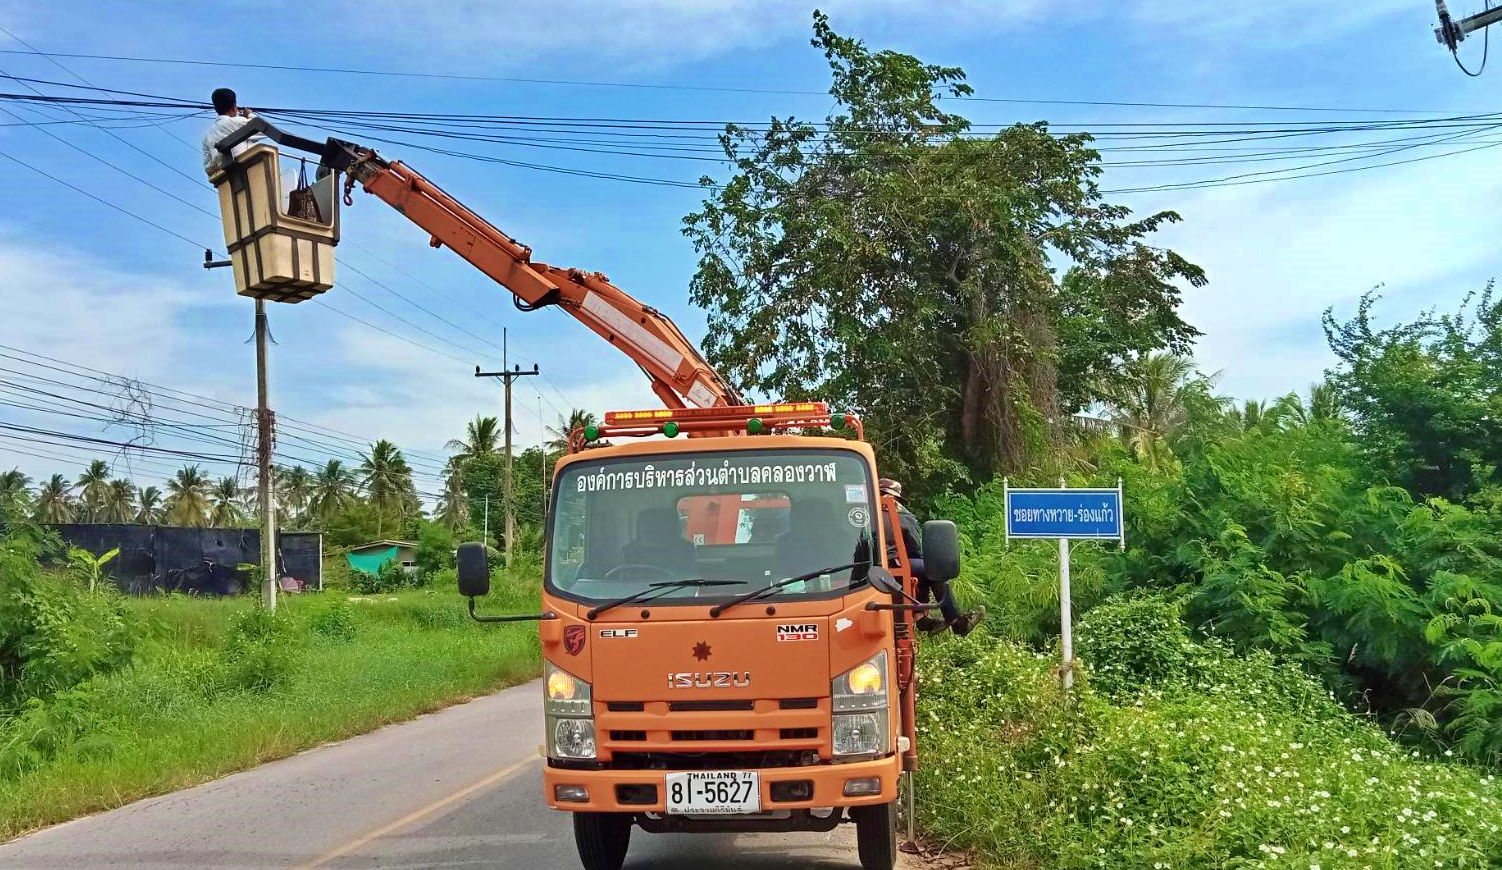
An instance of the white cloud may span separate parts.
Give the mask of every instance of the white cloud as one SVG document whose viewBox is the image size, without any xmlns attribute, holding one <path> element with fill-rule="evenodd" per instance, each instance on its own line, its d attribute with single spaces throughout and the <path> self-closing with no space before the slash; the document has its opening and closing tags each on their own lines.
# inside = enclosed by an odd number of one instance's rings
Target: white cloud
<svg viewBox="0 0 1502 870">
<path fill-rule="evenodd" d="M 398 37 L 405 45 L 419 40 L 429 49 L 467 52 L 483 45 L 489 55 L 488 60 L 511 66 L 564 51 L 570 64 L 578 65 L 582 54 L 606 58 L 630 58 L 642 65 L 659 66 L 711 56 L 735 48 L 759 46 L 784 37 L 808 34 L 812 8 L 805 0 L 617 0 L 607 3 L 590 0 L 496 3 L 485 0 L 415 4 L 390 0 L 364 0 L 347 4 L 347 13 L 339 16 L 362 37 L 376 42 Z M 969 27 L 985 29 L 1034 17 L 1055 5 L 1042 0 L 962 0 L 940 6 L 914 0 L 829 0 L 819 6 L 837 22 L 898 24 L 939 28 L 965 22 Z"/>
<path fill-rule="evenodd" d="M 1338 316 L 1349 316 L 1361 294 L 1381 284 L 1387 301 L 1378 312 L 1385 320 L 1404 317 L 1425 306 L 1451 307 L 1497 264 L 1493 228 L 1498 221 L 1502 181 L 1495 173 L 1495 152 L 1484 152 L 1349 175 L 1178 194 L 1153 204 L 1175 208 L 1185 222 L 1163 232 L 1160 240 L 1207 269 L 1210 285 L 1187 293 L 1183 316 L 1206 333 L 1197 355 L 1206 370 L 1226 369 L 1222 388 L 1241 396 L 1264 397 L 1306 387 L 1332 362 L 1319 329 L 1320 313 L 1333 304 Z"/>
<path fill-rule="evenodd" d="M 0 342 L 101 370 L 147 379 L 174 378 L 180 356 L 201 345 L 190 328 L 207 307 L 222 307 L 227 298 L 158 275 L 144 274 L 102 263 L 89 255 L 50 243 L 44 245 L 13 233 L 0 231 L 0 312 L 5 312 Z"/>
<path fill-rule="evenodd" d="M 330 428 L 391 440 L 409 451 L 446 455 L 445 442 L 463 436 L 466 424 L 478 416 L 502 416 L 504 403 L 502 389 L 492 379 L 477 379 L 460 365 L 393 337 L 355 325 L 341 328 L 334 337 L 334 350 L 344 368 L 340 385 L 321 398 L 318 409 L 297 414 L 301 418 Z M 621 374 L 583 384 L 563 383 L 569 398 L 597 414 L 610 409 L 660 406 L 643 376 L 622 359 Z M 558 415 L 570 410 L 549 385 L 529 377 L 518 382 L 513 394 L 514 441 L 521 447 L 537 443 L 545 426 L 554 426 Z M 538 391 L 543 395 L 540 421 Z"/>
</svg>

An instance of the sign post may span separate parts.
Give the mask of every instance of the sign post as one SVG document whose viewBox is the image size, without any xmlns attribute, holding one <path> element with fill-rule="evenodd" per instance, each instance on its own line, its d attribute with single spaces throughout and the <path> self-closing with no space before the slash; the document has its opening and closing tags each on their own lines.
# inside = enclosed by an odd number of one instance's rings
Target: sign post
<svg viewBox="0 0 1502 870">
<path fill-rule="evenodd" d="M 1059 547 L 1062 679 L 1065 690 L 1073 687 L 1072 602 L 1070 580 L 1070 540 L 1114 540 L 1124 548 L 1124 504 L 1122 484 L 1119 478 L 1117 488 L 1067 488 L 1061 479 L 1059 488 L 1012 488 L 1004 479 L 1005 535 L 1008 544 L 1012 538 L 1031 539 L 1057 539 Z"/>
</svg>

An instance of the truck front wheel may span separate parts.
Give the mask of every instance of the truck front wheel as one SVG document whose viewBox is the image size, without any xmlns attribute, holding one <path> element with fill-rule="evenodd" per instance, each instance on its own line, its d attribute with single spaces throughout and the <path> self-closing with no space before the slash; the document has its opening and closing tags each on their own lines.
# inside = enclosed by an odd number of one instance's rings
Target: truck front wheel
<svg viewBox="0 0 1502 870">
<path fill-rule="evenodd" d="M 572 816 L 577 850 L 584 870 L 620 870 L 628 849 L 633 822 L 631 814 L 576 812 Z"/>
<path fill-rule="evenodd" d="M 850 814 L 856 825 L 858 853 L 862 870 L 891 870 L 895 866 L 897 850 L 897 808 L 896 801 L 882 805 L 851 807 Z"/>
</svg>

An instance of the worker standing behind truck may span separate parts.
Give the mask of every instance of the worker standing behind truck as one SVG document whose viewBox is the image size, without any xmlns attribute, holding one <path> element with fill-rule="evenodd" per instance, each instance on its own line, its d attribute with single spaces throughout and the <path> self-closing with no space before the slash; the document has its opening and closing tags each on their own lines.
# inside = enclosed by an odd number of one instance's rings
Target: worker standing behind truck
<svg viewBox="0 0 1502 870">
<path fill-rule="evenodd" d="M 962 614 L 947 582 L 936 582 L 929 579 L 925 574 L 921 545 L 921 531 L 917 519 L 903 501 L 901 483 L 884 477 L 879 482 L 880 495 L 892 497 L 896 501 L 898 509 L 902 550 L 898 550 L 899 542 L 883 512 L 884 528 L 887 537 L 889 562 L 899 558 L 908 564 L 918 583 L 918 599 L 925 604 L 931 597 L 937 601 L 942 615 L 942 620 L 926 614 L 918 620 L 918 628 L 929 633 L 940 633 L 947 627 L 960 636 L 968 635 L 985 616 L 984 607 Z"/>
</svg>

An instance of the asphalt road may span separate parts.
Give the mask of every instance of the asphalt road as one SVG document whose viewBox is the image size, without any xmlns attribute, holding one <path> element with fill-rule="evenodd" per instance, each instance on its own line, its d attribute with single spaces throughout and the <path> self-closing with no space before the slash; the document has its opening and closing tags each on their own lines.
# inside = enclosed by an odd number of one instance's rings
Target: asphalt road
<svg viewBox="0 0 1502 870">
<path fill-rule="evenodd" d="M 193 788 L 50 828 L 0 846 L 0 866 L 3 870 L 228 868 L 403 868 L 495 868 L 499 870 L 568 870 L 578 867 L 569 819 L 542 805 L 539 746 L 541 690 L 534 682 L 341 743 L 329 745 Z M 827 834 L 651 835 L 635 830 L 626 865 L 631 870 L 690 868 L 697 870 L 828 870 L 858 867 L 851 825 Z"/>
</svg>

